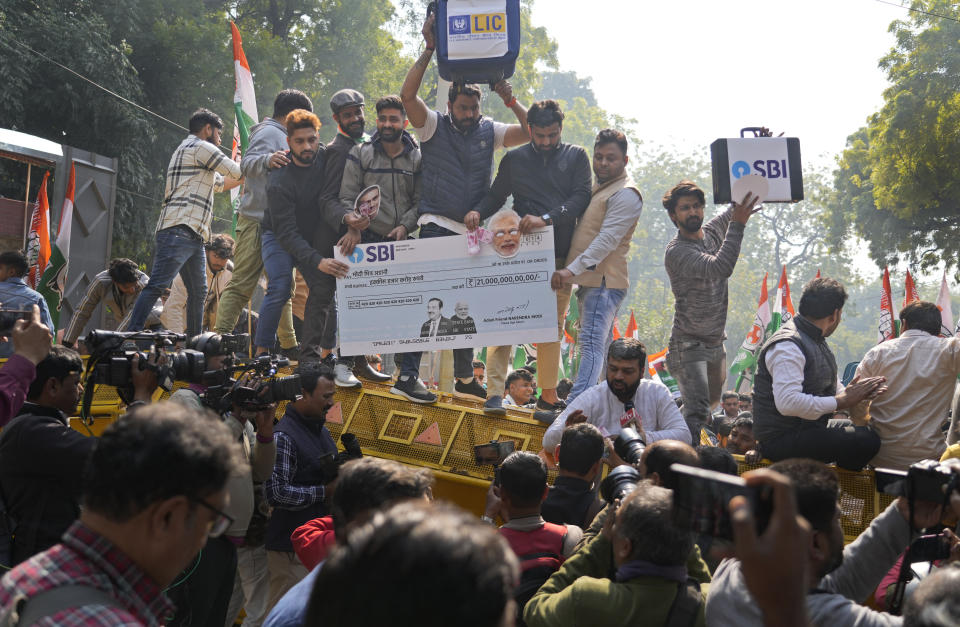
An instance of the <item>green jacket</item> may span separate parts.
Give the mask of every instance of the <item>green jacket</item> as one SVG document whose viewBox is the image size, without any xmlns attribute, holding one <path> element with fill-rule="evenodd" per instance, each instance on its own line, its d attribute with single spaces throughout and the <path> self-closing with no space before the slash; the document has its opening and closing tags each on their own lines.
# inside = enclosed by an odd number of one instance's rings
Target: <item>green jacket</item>
<svg viewBox="0 0 960 627">
<path fill-rule="evenodd" d="M 526 605 L 523 618 L 529 627 L 592 627 L 596 625 L 615 626 L 656 627 L 663 625 L 678 591 L 678 583 L 655 577 L 640 577 L 624 582 L 616 582 L 607 578 L 613 568 L 612 545 L 606 537 L 598 535 L 564 562 L 560 570 L 554 573 Z M 705 627 L 703 605 L 701 605 L 695 627 Z M 702 573 L 690 571 L 690 575 L 702 581 Z M 695 554 L 704 573 L 707 567 L 699 558 L 699 552 Z M 701 583 L 704 599 L 708 584 Z"/>
</svg>

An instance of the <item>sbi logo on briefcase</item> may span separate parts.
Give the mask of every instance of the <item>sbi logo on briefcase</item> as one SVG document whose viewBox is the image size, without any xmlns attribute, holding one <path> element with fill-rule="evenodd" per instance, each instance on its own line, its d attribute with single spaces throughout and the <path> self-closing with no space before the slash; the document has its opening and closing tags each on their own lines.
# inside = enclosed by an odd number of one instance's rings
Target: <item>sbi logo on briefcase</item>
<svg viewBox="0 0 960 627">
<path fill-rule="evenodd" d="M 354 263 L 359 263 L 365 260 L 369 262 L 376 262 L 391 261 L 395 260 L 394 244 L 373 244 L 362 248 L 358 246 L 348 258 Z"/>
</svg>

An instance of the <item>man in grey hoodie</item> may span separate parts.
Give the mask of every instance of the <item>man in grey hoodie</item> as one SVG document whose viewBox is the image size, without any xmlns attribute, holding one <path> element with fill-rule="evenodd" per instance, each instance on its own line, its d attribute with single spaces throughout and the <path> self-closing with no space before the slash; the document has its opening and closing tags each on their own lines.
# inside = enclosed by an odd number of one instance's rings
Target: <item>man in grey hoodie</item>
<svg viewBox="0 0 960 627">
<path fill-rule="evenodd" d="M 773 464 L 770 468 L 788 477 L 795 487 L 799 513 L 813 527 L 807 557 L 808 588 L 807 607 L 811 624 L 818 627 L 893 627 L 902 625 L 902 618 L 861 606 L 911 542 L 909 503 L 902 496 L 874 519 L 869 527 L 853 542 L 845 547 L 837 477 L 833 469 L 818 461 L 806 459 L 790 459 Z M 706 611 L 707 625 L 764 626 L 764 616 L 747 588 L 738 559 L 724 559 L 715 572 L 707 599 Z M 919 529 L 935 525 L 939 520 L 943 510 L 939 505 L 919 501 L 914 504 L 914 523 Z"/>
<path fill-rule="evenodd" d="M 312 101 L 300 90 L 288 89 L 282 91 L 275 97 L 273 116 L 252 127 L 247 151 L 242 157 L 240 167 L 246 180 L 238 209 L 233 275 L 221 297 L 215 327 L 218 334 L 231 333 L 236 325 L 241 312 L 254 290 L 264 269 L 261 253 L 261 222 L 267 204 L 266 187 L 268 171 L 287 165 L 287 132 L 284 121 L 288 113 L 296 109 L 312 110 Z M 297 349 L 297 340 L 294 332 L 291 305 L 288 299 L 281 309 L 266 320 L 260 317 L 256 339 L 265 342 L 279 332 L 280 344 L 285 353 Z M 267 345 L 256 344 L 269 351 L 273 348 L 273 341 Z"/>
</svg>

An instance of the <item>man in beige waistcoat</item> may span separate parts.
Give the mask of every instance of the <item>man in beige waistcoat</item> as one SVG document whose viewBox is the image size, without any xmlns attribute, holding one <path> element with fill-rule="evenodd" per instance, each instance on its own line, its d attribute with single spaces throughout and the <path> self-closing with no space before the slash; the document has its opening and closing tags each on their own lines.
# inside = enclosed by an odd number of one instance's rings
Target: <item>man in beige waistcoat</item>
<svg viewBox="0 0 960 627">
<path fill-rule="evenodd" d="M 576 294 L 580 309 L 580 331 L 578 339 L 581 352 L 580 364 L 574 385 L 567 399 L 568 404 L 587 389 L 597 384 L 604 371 L 606 352 L 612 338 L 612 328 L 617 312 L 629 286 L 627 262 L 631 239 L 642 211 L 642 197 L 631 178 L 626 172 L 628 144 L 623 132 L 606 128 L 598 134 L 594 146 L 593 169 L 596 179 L 590 202 L 574 233 L 565 267 L 552 274 L 551 282 L 553 289 L 558 290 L 571 284 L 579 285 Z"/>
</svg>

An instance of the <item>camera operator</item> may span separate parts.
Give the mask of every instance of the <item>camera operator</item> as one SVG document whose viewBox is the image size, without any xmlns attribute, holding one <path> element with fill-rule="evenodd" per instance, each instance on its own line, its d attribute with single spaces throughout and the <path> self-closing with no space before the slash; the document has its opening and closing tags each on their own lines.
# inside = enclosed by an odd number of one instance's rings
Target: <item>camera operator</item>
<svg viewBox="0 0 960 627">
<path fill-rule="evenodd" d="M 565 429 L 560 443 L 555 450 L 554 457 L 559 469 L 557 477 L 541 507 L 542 515 L 548 522 L 574 524 L 582 528 L 588 526 L 602 507 L 602 502 L 597 498 L 594 486 L 600 475 L 604 446 L 603 436 L 595 426 L 585 423 L 581 423 Z"/>
<path fill-rule="evenodd" d="M 491 484 L 488 494 L 483 520 L 492 523 L 497 515 L 507 522 L 499 529 L 520 561 L 521 574 L 520 581 L 514 592 L 519 619 L 526 603 L 533 594 L 547 579 L 573 552 L 583 533 L 577 525 L 547 523 L 541 515 L 541 505 L 548 492 L 546 465 L 540 457 L 530 452 L 518 451 L 509 455 L 499 467 L 499 485 Z"/>
<path fill-rule="evenodd" d="M 673 439 L 690 444 L 690 432 L 668 390 L 664 385 L 642 377 L 647 365 L 646 349 L 640 341 L 632 338 L 621 338 L 612 342 L 607 353 L 607 380 L 590 388 L 579 396 L 557 417 L 546 431 L 543 440 L 543 446 L 546 451 L 553 451 L 560 442 L 564 428 L 580 422 L 588 422 L 598 427 L 605 436 L 614 437 L 625 427 L 635 425 L 647 444 L 662 439 Z"/>
<path fill-rule="evenodd" d="M 910 542 L 912 533 L 908 521 L 912 518 L 908 498 L 900 497 L 870 523 L 870 527 L 845 548 L 837 476 L 833 470 L 821 462 L 808 459 L 790 459 L 773 464 L 769 469 L 788 477 L 796 491 L 799 513 L 809 522 L 812 532 L 805 554 L 806 564 L 796 564 L 797 569 L 807 569 L 807 608 L 813 625 L 834 627 L 851 626 L 862 627 L 900 625 L 902 619 L 860 605 L 874 590 Z M 763 613 L 748 592 L 739 559 L 726 559 L 721 562 L 715 574 L 707 601 L 707 616 L 710 624 L 763 625 Z M 917 530 L 937 524 L 941 518 L 942 506 L 917 500 L 913 505 L 912 517 Z"/>
<path fill-rule="evenodd" d="M 235 607 L 234 618 L 242 606 L 252 624 L 259 624 L 266 614 L 269 583 L 266 565 L 266 554 L 262 534 L 265 507 L 262 484 L 270 477 L 276 457 L 276 445 L 274 441 L 274 405 L 258 410 L 243 408 L 234 403 L 221 417 L 245 463 L 239 464 L 227 482 L 228 504 L 224 511 L 232 520 L 222 535 L 208 540 L 195 570 L 188 580 L 169 593 L 179 609 L 171 625 L 225 625 L 231 607 Z M 192 338 L 187 347 L 204 353 L 207 372 L 221 370 L 231 351 L 220 335 L 208 332 Z M 206 409 L 202 399 L 207 390 L 204 385 L 192 384 L 172 394 L 171 399 L 196 409 Z"/>
<path fill-rule="evenodd" d="M 49 328 L 41 322 L 39 307 L 33 305 L 32 310 L 32 318 L 28 320 L 17 320 L 14 325 L 12 336 L 14 347 L 14 353 L 0 369 L 0 427 L 6 425 L 20 410 L 26 398 L 29 387 L 36 375 L 36 367 L 49 353 L 51 346 L 51 333 Z"/>
<path fill-rule="evenodd" d="M 69 426 L 69 416 L 75 413 L 83 388 L 80 382 L 83 363 L 76 351 L 55 345 L 36 367 L 36 376 L 30 387 L 19 415 L 8 424 L 0 435 L 0 489 L 9 517 L 15 521 L 15 535 L 12 546 L 12 566 L 58 543 L 61 536 L 79 515 L 81 480 L 85 463 L 97 440 L 83 435 Z M 139 378 L 135 380 L 136 400 L 148 401 L 156 385 L 156 375 L 152 371 L 136 368 Z"/>
<path fill-rule="evenodd" d="M 590 624 L 618 624 L 669 625 L 673 616 L 697 617 L 692 624 L 704 626 L 703 595 L 698 581 L 689 577 L 686 564 L 694 546 L 692 534 L 677 528 L 672 521 L 672 498 L 670 490 L 641 482 L 618 506 L 614 516 L 608 516 L 602 532 L 571 557 L 540 589 L 527 604 L 523 617 L 530 627 L 561 627 L 582 624 L 587 616 Z"/>
<path fill-rule="evenodd" d="M 291 587 L 307 575 L 307 570 L 296 557 L 290 537 L 294 530 L 308 521 L 328 514 L 328 505 L 333 485 L 319 459 L 327 454 L 337 452 L 336 444 L 324 424 L 328 410 L 333 406 L 335 387 L 333 370 L 325 364 L 314 362 L 297 367 L 302 387 L 302 399 L 287 404 L 283 418 L 275 428 L 277 449 L 277 456 L 273 471 L 265 486 L 267 499 L 274 509 L 266 531 L 266 544 L 270 577 L 268 608 L 272 607 Z"/>
</svg>

